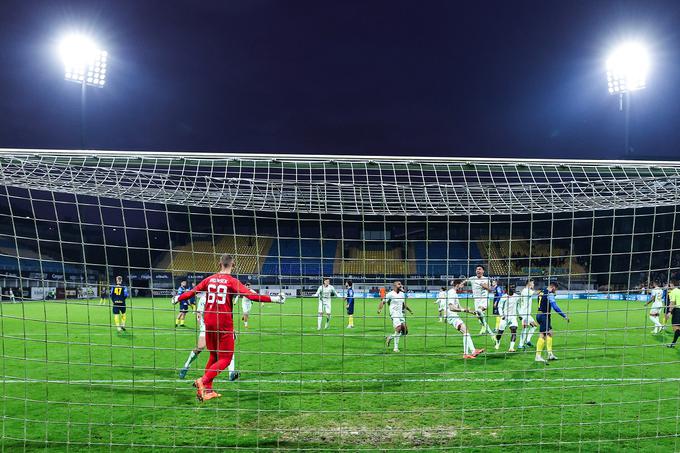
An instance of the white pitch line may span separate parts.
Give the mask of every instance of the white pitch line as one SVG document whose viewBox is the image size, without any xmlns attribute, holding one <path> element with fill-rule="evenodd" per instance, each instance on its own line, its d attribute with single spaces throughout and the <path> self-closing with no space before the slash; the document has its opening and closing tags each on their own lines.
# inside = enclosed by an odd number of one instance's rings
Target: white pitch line
<svg viewBox="0 0 680 453">
<path fill-rule="evenodd" d="M 272 379 L 244 379 L 239 382 L 257 384 L 261 383 L 272 384 L 293 384 L 297 385 L 312 384 L 345 384 L 398 383 L 402 382 L 409 383 L 436 383 L 459 382 L 479 382 L 492 383 L 515 382 L 542 382 L 546 379 L 534 378 L 415 378 L 411 379 L 356 379 L 336 380 L 314 379 L 305 380 L 299 379 L 282 380 Z M 86 384 L 100 385 L 105 384 L 148 383 L 190 383 L 190 380 L 170 379 L 128 379 L 106 380 L 59 380 L 7 379 L 0 382 L 5 384 L 28 383 L 71 384 L 77 385 Z M 680 378 L 550 378 L 549 382 L 571 382 L 575 383 L 582 382 L 653 382 L 663 383 L 680 381 Z"/>
</svg>

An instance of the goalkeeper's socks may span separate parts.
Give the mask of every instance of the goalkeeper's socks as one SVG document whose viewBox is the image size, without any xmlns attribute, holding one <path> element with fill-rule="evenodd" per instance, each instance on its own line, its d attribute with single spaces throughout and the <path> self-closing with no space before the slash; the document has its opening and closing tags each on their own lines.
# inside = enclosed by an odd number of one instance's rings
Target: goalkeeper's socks
<svg viewBox="0 0 680 453">
<path fill-rule="evenodd" d="M 672 341 L 672 344 L 676 344 L 677 341 L 680 337 L 680 330 L 676 330 L 674 334 L 674 337 Z"/>
<path fill-rule="evenodd" d="M 184 365 L 184 368 L 189 368 L 192 362 L 196 360 L 196 359 L 200 353 L 201 352 L 197 353 L 192 350 L 187 360 Z"/>
</svg>

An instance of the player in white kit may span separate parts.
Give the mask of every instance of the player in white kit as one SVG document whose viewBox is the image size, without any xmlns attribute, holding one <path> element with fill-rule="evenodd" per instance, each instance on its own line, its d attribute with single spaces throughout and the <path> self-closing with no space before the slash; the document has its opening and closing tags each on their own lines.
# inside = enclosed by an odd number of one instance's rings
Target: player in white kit
<svg viewBox="0 0 680 453">
<path fill-rule="evenodd" d="M 509 328 L 511 332 L 511 340 L 508 352 L 515 352 L 516 335 L 518 326 L 517 312 L 520 296 L 516 294 L 516 290 L 515 285 L 510 285 L 507 293 L 503 294 L 498 304 L 498 311 L 501 318 L 501 322 L 496 337 L 495 349 L 498 350 L 500 346 L 501 339 L 504 331 Z"/>
<path fill-rule="evenodd" d="M 252 306 L 252 301 L 244 296 L 237 296 L 241 299 L 242 315 L 242 321 L 244 322 L 244 326 L 247 330 L 248 326 L 249 316 Z M 246 283 L 245 286 L 252 291 L 250 283 Z"/>
<path fill-rule="evenodd" d="M 445 318 L 446 314 L 447 306 L 447 291 L 446 287 L 442 287 L 438 294 L 437 299 L 435 303 L 438 307 L 439 319 L 438 317 L 439 322 L 443 322 Z"/>
<path fill-rule="evenodd" d="M 663 290 L 660 286 L 658 282 L 653 282 L 652 287 L 650 300 L 644 305 L 646 306 L 651 303 L 651 308 L 649 313 L 649 317 L 652 322 L 654 326 L 652 334 L 656 334 L 662 331 L 665 327 L 660 320 L 660 315 L 661 311 L 664 306 Z"/>
<path fill-rule="evenodd" d="M 518 315 L 522 323 L 522 331 L 520 335 L 519 349 L 523 349 L 525 346 L 532 347 L 531 339 L 537 328 L 538 324 L 532 315 L 532 298 L 535 292 L 534 289 L 535 283 L 533 279 L 529 278 L 526 283 L 520 294 L 520 298 L 518 306 Z"/>
<path fill-rule="evenodd" d="M 459 302 L 458 293 L 463 287 L 465 283 L 465 279 L 456 279 L 451 282 L 451 287 L 446 293 L 446 319 L 447 323 L 458 330 L 463 336 L 463 345 L 464 353 L 463 358 L 468 359 L 474 359 L 480 354 L 484 352 L 484 349 L 475 349 L 471 336 L 467 330 L 466 325 L 460 317 L 459 313 L 463 312 L 472 314 L 476 313 L 472 310 L 462 307 Z"/>
<path fill-rule="evenodd" d="M 485 313 L 487 309 L 489 292 L 492 290 L 489 278 L 484 275 L 485 269 L 483 265 L 478 265 L 475 270 L 476 274 L 474 277 L 470 277 L 467 281 L 471 284 L 475 308 L 475 312 L 482 327 L 479 334 L 487 333 L 493 336 L 493 332 L 487 323 Z"/>
<path fill-rule="evenodd" d="M 179 373 L 179 378 L 184 379 L 189 370 L 191 363 L 196 360 L 198 356 L 206 347 L 206 328 L 203 316 L 205 310 L 206 298 L 206 292 L 198 293 L 198 302 L 196 308 L 197 319 L 199 326 L 199 336 L 195 348 L 191 351 L 189 356 L 183 367 Z M 235 352 L 228 367 L 229 375 L 229 380 L 233 381 L 239 378 L 240 374 L 238 371 L 235 371 Z"/>
<path fill-rule="evenodd" d="M 406 296 L 400 281 L 393 282 L 393 290 L 388 293 L 380 302 L 378 309 L 378 314 L 381 314 L 384 303 L 388 304 L 394 330 L 394 333 L 386 337 L 386 345 L 388 348 L 393 340 L 394 342 L 393 352 L 400 352 L 398 347 L 400 336 L 409 334 L 404 315 L 404 309 L 413 313 L 406 303 Z"/>
<path fill-rule="evenodd" d="M 313 297 L 318 297 L 318 307 L 317 330 L 321 330 L 321 326 L 324 312 L 326 315 L 325 329 L 328 329 L 331 316 L 331 301 L 333 296 L 338 297 L 337 293 L 334 287 L 330 283 L 330 279 L 325 278 L 322 285 L 317 290 Z"/>
</svg>

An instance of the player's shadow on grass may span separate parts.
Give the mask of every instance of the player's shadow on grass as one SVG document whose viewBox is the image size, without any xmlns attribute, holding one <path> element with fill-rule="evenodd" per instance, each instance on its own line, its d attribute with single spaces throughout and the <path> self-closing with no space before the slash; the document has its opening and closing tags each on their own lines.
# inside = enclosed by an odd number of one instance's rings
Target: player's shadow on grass
<svg viewBox="0 0 680 453">
<path fill-rule="evenodd" d="M 650 336 L 658 343 L 663 343 L 661 344 L 670 343 L 669 339 L 672 339 L 673 333 L 673 331 L 667 331 L 663 330 L 661 334 L 657 334 Z"/>
</svg>

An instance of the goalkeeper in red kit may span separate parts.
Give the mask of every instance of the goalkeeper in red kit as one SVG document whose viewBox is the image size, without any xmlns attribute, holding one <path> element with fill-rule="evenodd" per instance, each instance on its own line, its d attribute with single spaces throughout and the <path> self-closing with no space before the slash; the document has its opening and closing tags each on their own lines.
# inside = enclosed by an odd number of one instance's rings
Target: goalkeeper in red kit
<svg viewBox="0 0 680 453">
<path fill-rule="evenodd" d="M 194 381 L 194 385 L 197 389 L 197 397 L 199 401 L 203 401 L 222 396 L 212 389 L 213 380 L 228 366 L 232 359 L 234 351 L 234 335 L 232 311 L 232 303 L 236 295 L 241 295 L 253 301 L 279 303 L 284 303 L 285 295 L 276 296 L 260 295 L 255 293 L 230 274 L 234 267 L 234 257 L 224 253 L 219 259 L 220 271 L 203 280 L 193 288 L 184 292 L 180 296 L 176 296 L 175 302 L 186 300 L 201 292 L 206 292 L 206 302 L 203 317 L 206 329 L 206 346 L 210 353 L 203 377 Z"/>
</svg>

